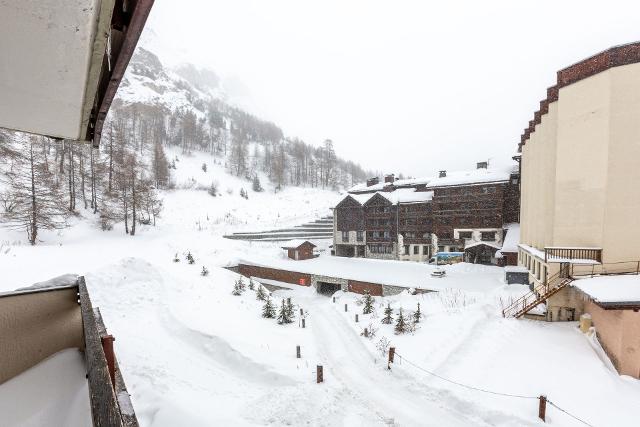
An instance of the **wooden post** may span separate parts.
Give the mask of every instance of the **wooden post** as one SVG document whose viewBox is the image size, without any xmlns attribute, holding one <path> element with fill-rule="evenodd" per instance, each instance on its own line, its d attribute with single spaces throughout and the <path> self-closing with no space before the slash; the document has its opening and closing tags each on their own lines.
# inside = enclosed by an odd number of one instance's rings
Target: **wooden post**
<svg viewBox="0 0 640 427">
<path fill-rule="evenodd" d="M 542 395 L 540 396 L 539 397 L 539 418 L 544 422 L 546 422 L 545 417 L 546 419 L 546 403 L 547 401 L 546 396 Z"/>
<path fill-rule="evenodd" d="M 391 369 L 390 365 L 392 364 L 390 363 L 394 363 L 395 347 L 391 347 L 389 348 L 388 363 L 388 369 Z"/>
<path fill-rule="evenodd" d="M 305 328 L 305 320 L 303 317 L 302 322 L 302 328 Z"/>
<path fill-rule="evenodd" d="M 303 310 L 304 309 L 300 308 L 300 313 L 301 317 L 303 314 Z"/>
<path fill-rule="evenodd" d="M 348 310 L 348 306 L 349 305 L 345 304 L 344 307 L 345 312 L 349 311 Z"/>
<path fill-rule="evenodd" d="M 115 387 L 115 359 L 113 347 L 113 342 L 116 339 L 111 335 L 106 335 L 101 337 L 102 346 L 105 356 L 107 362 L 107 366 L 111 380 L 113 386 Z"/>
<path fill-rule="evenodd" d="M 367 339 L 369 335 L 368 329 L 366 327 L 364 330 L 364 335 Z"/>
<path fill-rule="evenodd" d="M 296 348 L 296 356 L 299 360 L 301 357 L 301 350 L 300 345 L 297 345 Z"/>
<path fill-rule="evenodd" d="M 317 383 L 322 383 L 323 381 L 323 366 L 321 365 L 317 365 L 317 372 L 316 370 L 317 376 Z"/>
<path fill-rule="evenodd" d="M 288 297 L 287 300 L 287 305 L 291 305 L 291 297 Z"/>
<path fill-rule="evenodd" d="M 337 302 L 336 301 L 336 299 L 334 296 L 333 298 L 333 303 Z"/>
<path fill-rule="evenodd" d="M 358 323 L 359 319 L 358 314 L 355 314 L 355 322 Z"/>
</svg>

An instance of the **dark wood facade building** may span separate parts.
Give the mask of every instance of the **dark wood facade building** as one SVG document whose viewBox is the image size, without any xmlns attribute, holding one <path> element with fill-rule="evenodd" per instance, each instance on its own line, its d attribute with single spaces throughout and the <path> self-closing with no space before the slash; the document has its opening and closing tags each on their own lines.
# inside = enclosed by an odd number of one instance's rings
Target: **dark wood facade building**
<svg viewBox="0 0 640 427">
<path fill-rule="evenodd" d="M 336 255 L 422 261 L 426 261 L 436 252 L 448 252 L 465 251 L 465 257 L 469 262 L 498 263 L 495 252 L 501 249 L 505 225 L 519 222 L 519 174 L 516 166 L 505 169 L 489 169 L 481 162 L 475 170 L 449 173 L 441 170 L 437 178 L 394 180 L 392 175 L 387 175 L 383 183 L 369 179 L 366 186 L 358 185 L 334 208 L 334 246 Z"/>
</svg>

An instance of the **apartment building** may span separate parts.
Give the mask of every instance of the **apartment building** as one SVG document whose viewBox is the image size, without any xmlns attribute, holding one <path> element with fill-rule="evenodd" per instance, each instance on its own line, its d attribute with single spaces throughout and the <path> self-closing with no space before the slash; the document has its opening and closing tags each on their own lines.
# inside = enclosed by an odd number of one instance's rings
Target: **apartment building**
<svg viewBox="0 0 640 427">
<path fill-rule="evenodd" d="M 557 84 L 547 90 L 547 95 L 522 135 L 518 150 L 521 156 L 521 234 L 518 249 L 518 263 L 528 269 L 533 290 L 504 311 L 505 315 L 537 317 L 527 313 L 544 302 L 541 318 L 549 321 L 576 320 L 585 312 L 591 315 L 601 343 L 621 373 L 640 377 L 640 341 L 636 333 L 640 328 L 640 279 L 629 280 L 629 275 L 640 274 L 640 167 L 640 42 L 610 48 L 557 72 Z M 590 282 L 605 276 L 613 280 L 599 280 L 588 286 Z"/>
<path fill-rule="evenodd" d="M 499 251 L 502 247 L 506 225 L 518 222 L 519 202 L 519 173 L 517 165 L 501 168 L 488 168 L 487 162 L 480 162 L 474 170 L 452 172 L 440 171 L 437 177 L 399 180 L 392 175 L 386 175 L 383 183 L 375 177 L 352 188 L 334 209 L 334 250 L 337 255 L 427 262 L 436 252 L 465 252 L 465 259 L 470 262 L 496 264 L 502 261 Z"/>
</svg>

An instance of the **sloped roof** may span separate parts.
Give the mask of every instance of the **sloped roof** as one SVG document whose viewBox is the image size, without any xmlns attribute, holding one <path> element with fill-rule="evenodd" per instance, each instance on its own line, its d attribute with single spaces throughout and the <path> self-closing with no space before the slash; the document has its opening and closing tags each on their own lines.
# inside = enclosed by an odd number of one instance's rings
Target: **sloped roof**
<svg viewBox="0 0 640 427">
<path fill-rule="evenodd" d="M 307 243 L 313 246 L 314 247 L 316 247 L 316 245 L 312 243 L 308 240 L 300 239 L 292 239 L 292 240 L 285 242 L 281 244 L 281 248 L 286 249 L 296 249 L 303 245 L 303 244 Z"/>
</svg>

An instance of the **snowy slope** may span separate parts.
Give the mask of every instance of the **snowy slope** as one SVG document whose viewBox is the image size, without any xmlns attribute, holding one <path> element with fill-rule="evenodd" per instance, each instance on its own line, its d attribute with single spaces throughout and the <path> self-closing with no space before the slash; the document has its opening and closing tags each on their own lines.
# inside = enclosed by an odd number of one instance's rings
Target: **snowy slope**
<svg viewBox="0 0 640 427">
<path fill-rule="evenodd" d="M 157 227 L 144 227 L 136 237 L 124 236 L 120 230 L 101 232 L 81 217 L 70 229 L 43 233 L 43 242 L 34 248 L 22 243 L 22 236 L 0 228 L 0 267 L 4 276 L 0 289 L 10 290 L 65 273 L 84 273 L 95 305 L 100 307 L 110 333 L 116 335 L 116 349 L 142 426 L 207 425 L 307 425 L 504 426 L 537 426 L 537 400 L 500 397 L 468 390 L 432 377 L 408 364 L 407 360 L 451 379 L 477 387 L 529 396 L 547 394 L 552 401 L 596 425 L 633 426 L 639 415 L 640 382 L 616 375 L 588 338 L 578 332 L 574 323 L 554 324 L 501 318 L 501 302 L 527 291 L 524 287 L 501 284 L 501 269 L 461 264 L 464 275 L 452 274 L 441 282 L 446 289 L 436 294 L 376 298 L 376 315 L 362 315 L 356 295 L 338 293 L 336 304 L 306 288 L 275 292 L 274 300 L 289 296 L 308 313 L 305 330 L 296 323 L 284 326 L 260 317 L 261 305 L 250 290 L 238 297 L 230 294 L 237 275 L 221 267 L 236 259 L 259 256 L 284 259 L 278 244 L 223 240 L 222 234 L 232 230 L 290 224 L 326 214 L 336 193 L 292 187 L 280 192 L 249 193 L 248 201 L 238 196 L 237 186 L 245 184 L 212 165 L 205 174 L 199 167 L 207 155 L 195 155 L 178 161 L 177 184 L 192 182 L 205 185 L 214 177 L 220 181 L 222 195 L 214 198 L 196 187 L 163 192 L 165 211 Z M 419 331 L 401 337 L 393 334 L 393 325 L 380 325 L 383 306 L 390 302 L 395 314 L 401 305 L 410 314 L 419 302 L 424 316 Z M 382 335 L 391 340 L 401 357 L 390 372 L 375 346 Z M 576 426 L 580 424 L 558 410 L 548 408 L 548 426 Z M 376 338 L 367 341 L 359 332 L 371 322 L 378 330 Z M 319 363 L 325 367 L 325 384 L 315 385 L 315 368 Z M 187 250 L 195 256 L 196 265 L 188 265 L 183 258 Z M 303 359 L 295 359 L 295 345 L 301 345 Z M 206 278 L 199 274 L 204 265 L 211 271 Z M 354 313 L 360 312 L 360 322 L 355 324 Z M 235 189 L 232 195 L 226 193 L 225 186 Z M 176 252 L 182 261 L 171 262 Z"/>
</svg>

